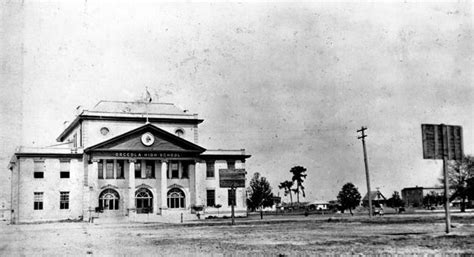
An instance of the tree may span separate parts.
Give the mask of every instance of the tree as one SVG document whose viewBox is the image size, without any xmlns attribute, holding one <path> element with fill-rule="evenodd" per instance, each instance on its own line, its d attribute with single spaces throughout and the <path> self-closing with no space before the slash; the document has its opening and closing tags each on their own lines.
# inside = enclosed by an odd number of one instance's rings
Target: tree
<svg viewBox="0 0 474 257">
<path fill-rule="evenodd" d="M 297 197 L 297 201 L 299 204 L 299 196 L 300 192 L 302 192 L 302 196 L 305 197 L 304 187 L 302 184 L 307 175 L 305 173 L 307 169 L 301 166 L 296 166 L 292 168 L 291 167 L 290 172 L 293 173 L 292 180 L 294 182 L 296 182 L 296 189 L 294 189 L 295 194 L 296 192 Z"/>
<path fill-rule="evenodd" d="M 387 206 L 396 209 L 404 206 L 404 202 L 401 198 L 399 192 L 395 191 L 394 191 L 392 195 L 392 197 L 387 200 Z"/>
<path fill-rule="evenodd" d="M 470 191 L 472 190 L 469 184 L 472 184 L 471 179 L 474 178 L 474 156 L 463 156 L 462 160 L 449 161 L 447 173 L 448 173 L 448 180 L 450 188 L 455 192 L 450 196 L 449 201 L 453 201 L 455 198 L 459 197 L 461 200 L 461 212 L 465 212 L 466 204 L 467 199 L 469 194 L 474 194 Z M 441 183 L 444 183 L 444 178 L 440 178 Z"/>
<path fill-rule="evenodd" d="M 423 197 L 423 204 L 425 207 L 429 207 L 441 205 L 443 204 L 444 195 L 440 195 L 440 194 L 434 191 L 432 191 Z"/>
<path fill-rule="evenodd" d="M 269 183 L 265 177 L 261 177 L 257 171 L 254 175 L 250 182 L 250 187 L 248 188 L 249 196 L 247 200 L 248 207 L 253 211 L 260 208 L 262 218 L 263 216 L 263 207 L 271 207 L 273 204 L 273 196 L 272 189 Z"/>
<path fill-rule="evenodd" d="M 474 174 L 471 173 L 471 179 L 470 177 L 467 181 L 467 196 L 471 201 L 471 203 L 473 199 L 474 201 Z"/>
<path fill-rule="evenodd" d="M 358 190 L 353 184 L 349 182 L 344 185 L 339 193 L 337 197 L 343 209 L 349 209 L 349 210 L 352 216 L 353 215 L 352 210 L 353 209 L 358 206 L 360 202 L 361 196 Z"/>
<path fill-rule="evenodd" d="M 284 194 L 286 197 L 289 193 L 290 197 L 290 200 L 292 206 L 292 192 L 291 194 L 292 189 L 291 189 L 294 183 L 293 182 L 293 181 L 288 180 L 280 183 L 279 188 L 280 189 L 284 189 Z"/>
</svg>

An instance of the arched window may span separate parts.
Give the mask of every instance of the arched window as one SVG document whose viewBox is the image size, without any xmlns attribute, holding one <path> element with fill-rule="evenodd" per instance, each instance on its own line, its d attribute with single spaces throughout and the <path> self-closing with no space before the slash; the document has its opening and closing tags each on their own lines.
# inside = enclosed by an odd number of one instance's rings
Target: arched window
<svg viewBox="0 0 474 257">
<path fill-rule="evenodd" d="M 142 188 L 138 190 L 137 189 L 135 197 L 136 199 L 136 203 L 137 213 L 152 213 L 153 211 L 153 196 L 150 190 L 149 190 L 145 188 Z"/>
<path fill-rule="evenodd" d="M 179 137 L 183 137 L 184 133 L 184 130 L 180 128 L 179 128 L 175 130 L 175 134 Z"/>
<path fill-rule="evenodd" d="M 185 208 L 185 196 L 183 191 L 177 188 L 172 188 L 174 189 L 169 190 L 167 196 L 168 204 L 168 208 Z"/>
<path fill-rule="evenodd" d="M 119 208 L 119 202 L 120 198 L 118 192 L 112 189 L 104 189 L 106 190 L 102 191 L 99 197 L 99 208 L 103 209 L 104 210 L 118 210 Z"/>
</svg>

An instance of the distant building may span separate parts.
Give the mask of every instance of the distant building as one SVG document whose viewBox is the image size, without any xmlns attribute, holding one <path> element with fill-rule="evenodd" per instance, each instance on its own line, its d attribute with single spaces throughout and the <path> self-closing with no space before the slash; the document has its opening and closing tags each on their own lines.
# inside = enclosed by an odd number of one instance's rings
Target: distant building
<svg viewBox="0 0 474 257">
<path fill-rule="evenodd" d="M 309 202 L 306 206 L 307 208 L 313 210 L 328 210 L 329 202 L 325 201 L 318 200 L 311 202 Z"/>
<path fill-rule="evenodd" d="M 385 206 L 387 201 L 386 197 L 379 191 L 378 190 L 376 191 L 371 191 L 370 194 L 371 199 L 372 203 L 372 206 L 376 207 L 381 206 Z M 368 194 L 367 194 L 363 197 L 362 202 L 362 206 L 367 207 L 369 206 L 368 199 Z"/>
<path fill-rule="evenodd" d="M 433 192 L 443 195 L 444 194 L 444 190 L 443 188 L 431 187 L 421 187 L 415 186 L 417 187 L 409 187 L 402 189 L 401 194 L 402 192 L 402 199 L 405 203 L 406 206 L 411 207 L 418 207 L 423 206 L 423 199 L 428 193 Z"/>
<path fill-rule="evenodd" d="M 244 150 L 209 150 L 198 145 L 198 126 L 203 120 L 171 104 L 134 102 L 100 101 L 95 107 L 89 110 L 80 109 L 78 114 L 57 139 L 59 146 L 39 148 L 20 147 L 14 155 L 9 166 L 11 173 L 12 219 L 12 223 L 54 220 L 77 219 L 87 220 L 92 217 L 152 221 L 178 221 L 181 217 L 185 219 L 196 219 L 194 212 L 204 207 L 203 216 L 217 213 L 230 216 L 231 204 L 235 203 L 236 215 L 241 216 L 246 215 L 246 188 L 237 188 L 235 195 L 229 188 L 221 188 L 219 184 L 219 169 L 245 169 L 245 160 L 251 156 L 246 154 Z M 223 206 L 220 210 L 214 207 L 218 205 Z"/>
</svg>

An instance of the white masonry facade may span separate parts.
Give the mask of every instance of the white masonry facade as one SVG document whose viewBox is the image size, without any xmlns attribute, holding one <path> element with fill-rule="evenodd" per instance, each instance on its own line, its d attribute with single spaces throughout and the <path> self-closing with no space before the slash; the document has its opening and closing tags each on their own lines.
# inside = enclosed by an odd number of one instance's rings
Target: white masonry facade
<svg viewBox="0 0 474 257">
<path fill-rule="evenodd" d="M 8 166 L 11 172 L 12 223 L 36 222 L 40 221 L 108 219 L 139 221 L 171 221 L 190 220 L 212 216 L 230 216 L 231 205 L 234 204 L 236 216 L 246 216 L 246 188 L 237 188 L 235 194 L 228 188 L 221 188 L 219 184 L 219 170 L 224 169 L 236 170 L 245 169 L 245 160 L 250 157 L 244 149 L 234 150 L 209 150 L 198 145 L 198 125 L 204 121 L 196 116 L 178 108 L 174 104 L 112 101 L 101 101 L 90 110 L 79 109 L 76 117 L 57 138 L 58 146 L 38 148 L 19 147 Z"/>
</svg>

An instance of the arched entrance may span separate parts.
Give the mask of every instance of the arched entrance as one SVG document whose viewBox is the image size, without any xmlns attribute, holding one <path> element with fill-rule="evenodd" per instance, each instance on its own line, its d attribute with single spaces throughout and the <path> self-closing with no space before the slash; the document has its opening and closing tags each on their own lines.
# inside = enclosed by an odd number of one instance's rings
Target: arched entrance
<svg viewBox="0 0 474 257">
<path fill-rule="evenodd" d="M 168 208 L 172 209 L 185 208 L 185 195 L 183 191 L 181 189 L 177 188 L 173 188 L 169 190 L 167 196 L 168 204 Z"/>
<path fill-rule="evenodd" d="M 117 191 L 116 191 L 112 189 L 105 189 L 100 193 L 99 198 L 99 208 L 103 210 L 119 210 L 119 203 L 120 197 Z"/>
<path fill-rule="evenodd" d="M 135 201 L 137 213 L 153 213 L 153 195 L 151 191 L 145 188 L 141 188 L 136 191 L 135 197 Z"/>
</svg>

